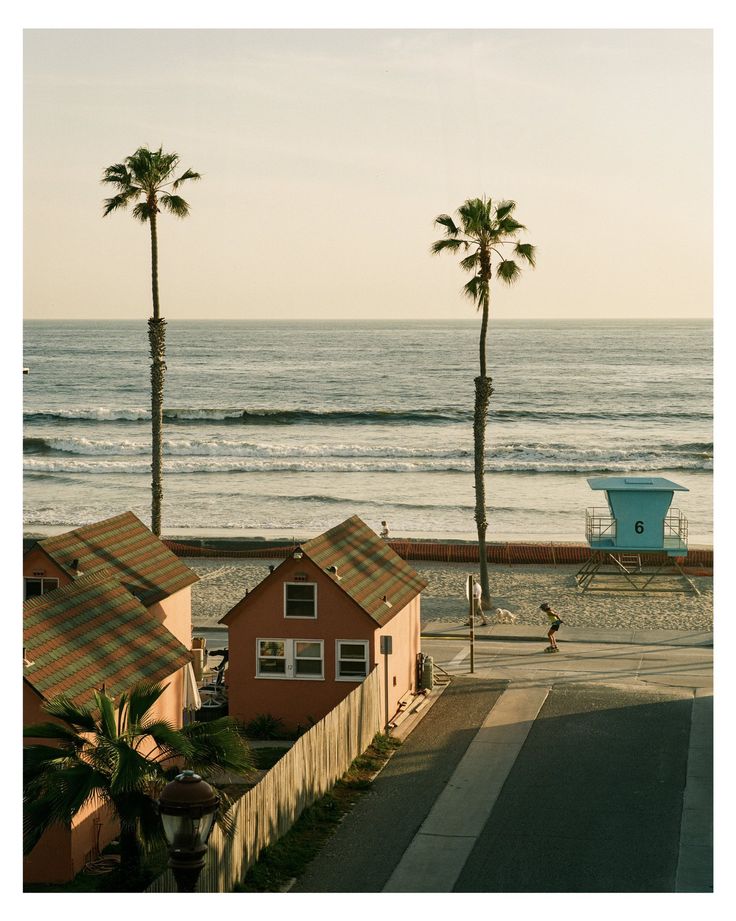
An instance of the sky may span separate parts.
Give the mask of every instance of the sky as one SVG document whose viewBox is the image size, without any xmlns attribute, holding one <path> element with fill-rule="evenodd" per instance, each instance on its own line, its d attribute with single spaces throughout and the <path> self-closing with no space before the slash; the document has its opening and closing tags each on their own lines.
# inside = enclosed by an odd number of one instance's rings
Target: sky
<svg viewBox="0 0 736 921">
<path fill-rule="evenodd" d="M 511 288 L 495 284 L 491 293 L 494 318 L 709 318 L 713 310 L 712 33 L 706 29 L 236 29 L 25 29 L 23 64 L 23 298 L 25 319 L 144 319 L 151 314 L 149 230 L 125 212 L 102 217 L 103 199 L 114 192 L 100 183 L 103 170 L 145 145 L 175 152 L 204 178 L 181 188 L 192 210 L 185 221 L 163 214 L 159 224 L 161 315 L 175 319 L 473 319 L 474 307 L 460 294 L 467 277 L 452 254 L 430 255 L 430 243 L 442 235 L 433 219 L 475 196 L 517 201 L 516 217 L 529 229 L 520 238 L 537 246 L 537 266 Z"/>
</svg>

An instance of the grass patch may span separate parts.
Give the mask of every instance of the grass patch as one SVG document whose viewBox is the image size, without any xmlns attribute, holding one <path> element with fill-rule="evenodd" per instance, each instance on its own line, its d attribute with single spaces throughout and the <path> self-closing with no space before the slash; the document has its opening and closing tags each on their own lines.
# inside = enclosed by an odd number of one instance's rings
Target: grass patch
<svg viewBox="0 0 736 921">
<path fill-rule="evenodd" d="M 377 735 L 368 749 L 352 763 L 349 769 L 327 794 L 304 810 L 292 828 L 273 845 L 263 850 L 258 860 L 249 870 L 243 882 L 235 887 L 235 892 L 281 892 L 289 881 L 300 876 L 333 832 L 342 819 L 371 785 L 377 773 L 401 743 L 397 740 L 384 735 Z"/>
<path fill-rule="evenodd" d="M 288 749 L 280 747 L 256 748 L 251 749 L 251 753 L 255 768 L 259 770 L 269 770 L 276 763 L 287 753 Z"/>
</svg>

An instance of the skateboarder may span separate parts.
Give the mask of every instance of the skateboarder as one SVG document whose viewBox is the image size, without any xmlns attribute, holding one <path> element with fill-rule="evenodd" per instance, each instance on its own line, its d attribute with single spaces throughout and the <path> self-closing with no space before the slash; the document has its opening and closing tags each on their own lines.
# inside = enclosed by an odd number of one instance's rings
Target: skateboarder
<svg viewBox="0 0 736 921">
<path fill-rule="evenodd" d="M 540 605 L 540 609 L 547 615 L 550 624 L 547 636 L 551 645 L 544 650 L 547 652 L 558 652 L 558 648 L 556 640 L 556 634 L 562 622 L 558 614 L 552 608 L 548 602 L 545 602 Z"/>
</svg>

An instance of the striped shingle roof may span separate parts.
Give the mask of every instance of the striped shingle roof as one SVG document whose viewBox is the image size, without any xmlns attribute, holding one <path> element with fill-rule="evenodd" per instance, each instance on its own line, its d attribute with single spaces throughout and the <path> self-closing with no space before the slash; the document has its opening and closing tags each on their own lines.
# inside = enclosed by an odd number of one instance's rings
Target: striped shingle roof
<svg viewBox="0 0 736 921">
<path fill-rule="evenodd" d="M 121 583 L 145 605 L 149 606 L 198 580 L 198 576 L 172 552 L 130 511 L 106 520 L 39 541 L 38 545 L 59 565 L 70 569 L 74 560 L 78 560 L 78 568 L 85 574 L 105 568 L 113 571 Z"/>
<path fill-rule="evenodd" d="M 116 696 L 139 682 L 160 682 L 191 660 L 190 652 L 134 596 L 123 587 L 111 571 L 102 571 L 77 578 L 74 582 L 48 593 L 28 599 L 24 604 L 24 636 L 25 658 L 33 664 L 24 668 L 24 676 L 45 700 L 64 693 L 80 703 L 90 704 L 92 692 L 105 684 L 107 693 Z"/>
<path fill-rule="evenodd" d="M 336 583 L 381 626 L 425 588 L 428 583 L 381 538 L 357 516 L 352 517 L 301 546 L 304 554 L 324 571 L 333 566 L 337 567 Z"/>
</svg>

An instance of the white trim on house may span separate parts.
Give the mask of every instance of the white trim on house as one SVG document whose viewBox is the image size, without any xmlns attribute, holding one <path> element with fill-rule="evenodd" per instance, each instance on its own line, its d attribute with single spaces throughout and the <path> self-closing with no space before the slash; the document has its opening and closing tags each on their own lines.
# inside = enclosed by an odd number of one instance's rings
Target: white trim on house
<svg viewBox="0 0 736 921">
<path fill-rule="evenodd" d="M 255 677 L 272 680 L 325 681 L 324 643 L 323 639 L 306 638 L 300 639 L 292 638 L 258 637 L 256 643 Z M 298 674 L 297 670 L 299 661 L 306 662 L 320 662 L 320 674 Z M 283 661 L 283 672 L 261 672 L 261 659 L 269 659 L 275 661 Z M 261 643 L 281 644 L 282 650 L 281 654 L 262 655 Z M 299 655 L 299 644 L 319 646 L 319 657 L 315 656 Z"/>
<path fill-rule="evenodd" d="M 33 597 L 37 597 L 52 591 L 58 588 L 60 583 L 58 578 L 41 576 L 24 576 L 24 600 Z M 40 592 L 28 595 L 28 582 L 33 582 L 40 583 Z"/>
<path fill-rule="evenodd" d="M 300 619 L 316 620 L 318 609 L 318 587 L 316 582 L 304 581 L 296 581 L 286 582 L 285 580 L 283 595 L 283 614 L 284 618 L 289 620 Z M 287 613 L 287 589 L 292 586 L 302 587 L 305 586 L 311 586 L 313 589 L 313 614 L 309 615 L 296 615 Z"/>
<path fill-rule="evenodd" d="M 370 644 L 368 640 L 354 639 L 349 640 L 345 639 L 335 639 L 335 681 L 359 683 L 364 680 L 369 671 L 370 665 Z M 340 665 L 341 661 L 364 662 L 364 672 L 360 675 L 340 675 Z M 364 658 L 362 659 L 341 655 L 341 644 L 350 645 L 362 646 L 364 651 Z"/>
</svg>

